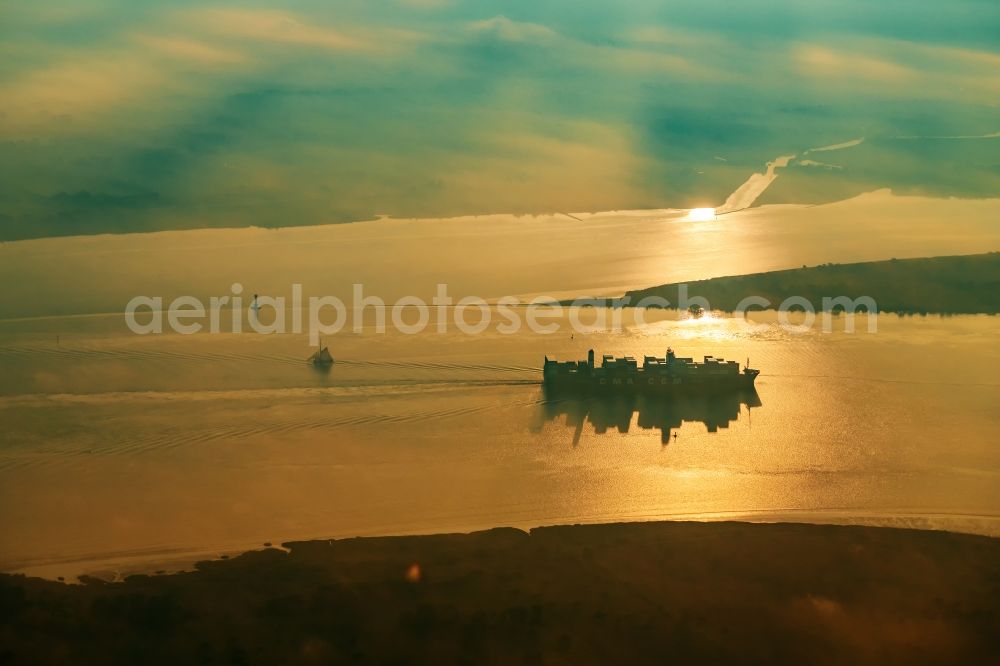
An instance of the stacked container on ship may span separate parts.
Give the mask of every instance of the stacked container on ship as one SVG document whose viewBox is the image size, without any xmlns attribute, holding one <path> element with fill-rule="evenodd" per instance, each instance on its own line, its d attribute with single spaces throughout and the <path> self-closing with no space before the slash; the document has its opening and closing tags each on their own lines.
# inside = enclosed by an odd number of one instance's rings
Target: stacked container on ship
<svg viewBox="0 0 1000 666">
<path fill-rule="evenodd" d="M 651 392 L 676 394 L 706 392 L 720 392 L 752 389 L 760 370 L 749 368 L 749 363 L 741 370 L 738 362 L 705 356 L 701 363 L 687 357 L 677 357 L 672 349 L 668 349 L 665 357 L 645 356 L 641 367 L 633 356 L 617 357 L 605 354 L 600 365 L 596 365 L 594 350 L 590 350 L 586 361 L 561 362 L 544 357 L 543 380 L 546 387 L 564 390 L 606 392 Z"/>
</svg>

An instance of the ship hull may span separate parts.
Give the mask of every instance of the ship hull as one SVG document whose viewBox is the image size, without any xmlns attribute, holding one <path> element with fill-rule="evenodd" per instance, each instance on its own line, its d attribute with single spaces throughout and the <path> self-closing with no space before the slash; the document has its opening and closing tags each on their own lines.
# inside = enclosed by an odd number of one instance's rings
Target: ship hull
<svg viewBox="0 0 1000 666">
<path fill-rule="evenodd" d="M 753 389 L 756 375 L 744 374 L 730 376 L 696 377 L 643 376 L 639 374 L 635 376 L 619 377 L 562 376 L 545 376 L 543 382 L 546 387 L 557 390 L 599 394 L 632 393 L 671 395 L 728 393 Z"/>
</svg>

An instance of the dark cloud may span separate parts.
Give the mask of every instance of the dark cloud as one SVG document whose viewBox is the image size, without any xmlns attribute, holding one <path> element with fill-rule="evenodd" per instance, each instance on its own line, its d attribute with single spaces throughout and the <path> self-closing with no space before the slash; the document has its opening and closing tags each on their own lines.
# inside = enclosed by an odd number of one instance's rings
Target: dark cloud
<svg viewBox="0 0 1000 666">
<path fill-rule="evenodd" d="M 101 192 L 79 191 L 75 192 L 59 192 L 49 197 L 49 201 L 58 208 L 69 212 L 116 209 L 125 209 L 132 210 L 145 208 L 163 204 L 160 195 L 154 192 L 123 194 L 113 194 Z"/>
</svg>

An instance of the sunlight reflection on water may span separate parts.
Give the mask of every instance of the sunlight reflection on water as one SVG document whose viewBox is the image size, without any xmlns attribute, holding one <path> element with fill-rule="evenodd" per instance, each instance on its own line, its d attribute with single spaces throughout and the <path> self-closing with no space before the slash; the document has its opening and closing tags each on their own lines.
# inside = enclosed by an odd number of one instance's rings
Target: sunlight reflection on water
<svg viewBox="0 0 1000 666">
<path fill-rule="evenodd" d="M 317 374 L 304 363 L 309 350 L 304 336 L 124 336 L 95 318 L 58 322 L 60 345 L 37 330 L 54 322 L 0 326 L 0 419 L 0 517 L 6 529 L 0 559 L 5 567 L 37 567 L 50 560 L 244 546 L 293 538 L 415 532 L 679 516 L 756 516 L 859 521 L 880 519 L 997 533 L 995 517 L 1000 515 L 999 452 L 993 444 L 998 427 L 1000 346 L 992 317 L 916 318 L 880 317 L 878 334 L 787 333 L 775 326 L 774 313 L 754 314 L 755 327 L 718 314 L 694 319 L 661 312 L 619 334 L 563 335 L 339 334 L 328 341 L 338 360 L 329 374 Z M 662 355 L 670 345 L 682 356 L 716 355 L 761 367 L 756 406 L 725 401 L 572 403 L 547 401 L 539 385 L 542 355 L 583 359 L 591 346 L 601 353 Z M 929 373 L 928 358 L 951 361 Z"/>
</svg>

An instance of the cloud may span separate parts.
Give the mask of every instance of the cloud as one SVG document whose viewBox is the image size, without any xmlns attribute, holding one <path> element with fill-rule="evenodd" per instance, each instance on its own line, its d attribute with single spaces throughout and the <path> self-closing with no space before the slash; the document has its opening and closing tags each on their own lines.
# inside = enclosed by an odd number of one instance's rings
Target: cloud
<svg viewBox="0 0 1000 666">
<path fill-rule="evenodd" d="M 698 31 L 686 30 L 650 25 L 629 30 L 625 35 L 626 40 L 632 43 L 650 46 L 683 47 L 717 47 L 727 43 L 720 36 Z"/>
<path fill-rule="evenodd" d="M 977 98 L 990 105 L 994 104 L 996 95 L 1000 92 L 1000 78 L 996 74 L 1000 67 L 1000 55 L 992 52 L 934 44 L 916 44 L 897 40 L 886 39 L 882 40 L 868 40 L 874 47 L 893 54 L 896 59 L 906 62 L 921 75 L 924 85 L 930 87 L 946 96 L 952 97 L 957 94 L 969 98 Z"/>
<path fill-rule="evenodd" d="M 979 68 L 992 73 L 1000 69 L 1000 54 L 993 52 L 935 44 L 923 44 L 891 39 L 869 40 L 869 43 L 878 48 L 892 51 L 908 59 L 914 60 L 921 59 L 923 64 L 936 64 L 940 66 L 953 66 Z"/>
<path fill-rule="evenodd" d="M 185 37 L 159 35 L 135 31 L 98 46 L 70 50 L 52 49 L 45 54 L 54 62 L 22 71 L 7 81 L 0 80 L 0 96 L 5 102 L 0 118 L 0 137 L 20 137 L 40 135 L 63 135 L 100 130 L 108 131 L 108 119 L 120 119 L 122 123 L 114 125 L 114 133 L 123 133 L 127 128 L 146 125 L 155 118 L 179 109 L 194 99 L 213 94 L 213 89 L 204 85 L 204 80 L 191 75 L 208 76 L 222 67 L 247 63 L 250 59 L 241 52 L 223 48 Z M 146 109 L 140 114 L 134 113 L 139 109 Z M 184 99 L 175 93 L 184 92 Z"/>
<path fill-rule="evenodd" d="M 169 56 L 185 60 L 189 60 L 205 64 L 234 64 L 247 62 L 248 58 L 244 53 L 214 47 L 198 41 L 180 37 L 168 37 L 145 34 L 138 34 L 133 36 L 133 40 L 137 43 Z"/>
<path fill-rule="evenodd" d="M 28 72 L 0 88 L 0 98 L 7 100 L 4 114 L 0 120 L 0 133 L 13 135 L 51 129 L 70 130 L 77 129 L 82 122 L 95 115 L 121 108 L 145 93 L 156 90 L 165 83 L 165 74 L 146 59 L 136 59 L 123 52 L 107 52 L 98 58 L 75 59 Z"/>
<path fill-rule="evenodd" d="M 881 97 L 931 98 L 954 102 L 960 99 L 969 102 L 992 104 L 1000 88 L 1000 79 L 995 74 L 1000 64 L 1000 55 L 990 52 L 932 44 L 917 44 L 891 38 L 869 37 L 852 37 L 843 40 L 838 48 L 817 44 L 794 44 L 791 49 L 792 66 L 799 74 L 842 90 L 874 92 Z"/>
<path fill-rule="evenodd" d="M 2 47 L 7 54 L 18 54 L 13 63 L 31 63 L 26 67 L 0 69 L 0 99 L 5 100 L 0 116 L 0 136 L 21 138 L 43 135 L 66 135 L 110 130 L 120 134 L 141 126 L 156 125 L 155 118 L 178 112 L 211 98 L 227 82 L 222 67 L 251 63 L 250 48 L 235 48 L 233 37 L 280 44 L 305 45 L 339 52 L 369 49 L 368 42 L 332 29 L 310 24 L 286 12 L 215 9 L 176 13 L 147 12 L 94 35 L 70 48 L 56 42 L 12 42 Z M 412 34 L 383 29 L 382 34 L 392 47 L 415 42 Z"/>
<path fill-rule="evenodd" d="M 342 51 L 364 50 L 371 46 L 364 41 L 328 27 L 313 25 L 291 13 L 268 10 L 209 9 L 193 11 L 187 14 L 189 20 L 203 29 L 225 35 L 275 43 L 300 45 Z"/>
<path fill-rule="evenodd" d="M 803 45 L 796 48 L 793 55 L 800 72 L 812 77 L 849 79 L 897 83 L 913 78 L 916 73 L 908 68 L 890 61 L 855 52 L 841 51 L 818 45 Z"/>
<path fill-rule="evenodd" d="M 424 10 L 432 10 L 444 8 L 452 4 L 451 0 L 396 0 L 399 5 Z"/>
<path fill-rule="evenodd" d="M 982 35 L 984 19 L 964 0 L 945 25 L 923 21 L 909 36 L 899 29 L 897 11 L 869 9 L 884 22 L 859 28 L 856 13 L 830 3 L 821 20 L 780 23 L 750 7 L 672 7 L 569 2 L 554 6 L 489 0 L 471 5 L 444 0 L 332 3 L 306 0 L 253 10 L 234 3 L 177 3 L 100 0 L 82 15 L 55 0 L 39 0 L 4 12 L 10 26 L 0 51 L 0 210 L 29 234 L 44 234 L 46 219 L 79 220 L 79 232 L 213 224 L 275 224 L 352 219 L 372 213 L 443 215 L 504 210 L 692 206 L 720 203 L 768 158 L 866 134 L 865 145 L 836 154 L 843 171 L 807 167 L 781 173 L 761 198 L 772 203 L 786 196 L 825 199 L 856 187 L 935 187 L 944 194 L 985 196 L 997 192 L 994 140 L 884 142 L 894 136 L 980 136 L 995 132 L 999 57 Z M 738 198 L 744 206 L 770 178 L 761 172 Z M 157 204 L 129 207 L 136 192 L 160 192 Z M 940 164 L 948 158 L 947 181 L 917 164 Z"/>
<path fill-rule="evenodd" d="M 49 197 L 52 202 L 62 205 L 77 207 L 95 207 L 99 208 L 116 207 L 134 208 L 154 205 L 160 201 L 158 193 L 135 193 L 122 195 L 99 192 L 84 191 L 73 192 L 59 192 Z"/>
<path fill-rule="evenodd" d="M 469 29 L 476 33 L 489 36 L 500 41 L 519 42 L 545 42 L 558 36 L 552 29 L 539 24 L 513 21 L 502 15 L 499 15 L 489 19 L 469 23 Z"/>
<path fill-rule="evenodd" d="M 644 168 L 644 161 L 632 149 L 633 138 L 627 128 L 607 126 L 592 122 L 563 120 L 556 129 L 543 119 L 526 117 L 507 124 L 499 117 L 490 129 L 473 138 L 481 151 L 456 157 L 442 168 L 444 193 L 471 211 L 481 211 L 484 196 L 494 203 L 493 210 L 521 213 L 563 210 L 602 210 L 617 201 L 636 200 L 643 196 L 633 176 Z"/>
<path fill-rule="evenodd" d="M 551 65 L 555 62 L 587 72 L 602 70 L 615 77 L 630 76 L 655 77 L 681 75 L 690 78 L 694 77 L 715 81 L 725 77 L 724 73 L 682 56 L 654 49 L 617 44 L 598 44 L 567 36 L 541 24 L 513 21 L 504 16 L 501 15 L 468 24 L 469 31 L 481 39 L 516 45 L 545 46 L 550 48 L 552 58 L 543 64 Z"/>
<path fill-rule="evenodd" d="M 645 76 L 661 74 L 666 75 L 680 75 L 686 78 L 714 83 L 731 77 L 729 74 L 688 58 L 672 54 L 632 49 L 618 49 L 591 47 L 590 56 L 597 62 L 612 66 L 617 72 L 627 72 L 632 75 L 640 74 Z"/>
</svg>

